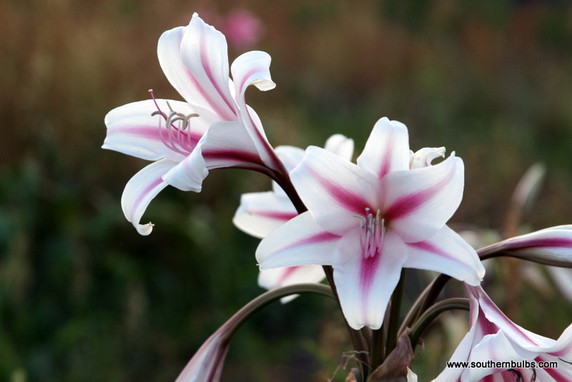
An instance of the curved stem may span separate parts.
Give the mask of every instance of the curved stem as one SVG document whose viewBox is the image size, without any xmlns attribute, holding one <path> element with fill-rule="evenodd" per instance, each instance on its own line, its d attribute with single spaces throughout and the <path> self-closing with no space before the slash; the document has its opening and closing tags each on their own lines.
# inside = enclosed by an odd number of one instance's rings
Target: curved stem
<svg viewBox="0 0 572 382">
<path fill-rule="evenodd" d="M 466 298 L 450 298 L 438 302 L 429 307 L 416 321 L 412 328 L 410 336 L 411 344 L 414 349 L 421 335 L 424 331 L 433 321 L 438 315 L 445 311 L 452 310 L 469 310 L 469 300 Z"/>
<path fill-rule="evenodd" d="M 310 293 L 314 293 L 319 294 L 333 298 L 335 298 L 330 287 L 323 284 L 298 284 L 274 289 L 266 292 L 258 296 L 246 304 L 231 317 L 225 324 L 226 325 L 232 322 L 226 334 L 226 338 L 230 338 L 243 323 L 253 314 L 270 303 L 283 297 L 295 294 Z"/>
<path fill-rule="evenodd" d="M 446 284 L 451 278 L 450 276 L 444 274 L 440 274 L 424 289 L 410 309 L 408 313 L 403 321 L 398 333 L 399 334 L 403 333 L 406 328 L 411 326 L 423 313 L 429 306 L 433 305 Z"/>
</svg>

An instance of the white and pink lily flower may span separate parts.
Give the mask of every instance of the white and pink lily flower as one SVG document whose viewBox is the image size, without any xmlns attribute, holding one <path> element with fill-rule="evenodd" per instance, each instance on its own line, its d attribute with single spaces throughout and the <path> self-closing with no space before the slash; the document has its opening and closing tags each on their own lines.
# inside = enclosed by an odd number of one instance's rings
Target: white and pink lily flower
<svg viewBox="0 0 572 382">
<path fill-rule="evenodd" d="M 543 229 L 506 239 L 479 249 L 480 255 L 486 257 L 500 255 L 507 255 L 544 264 L 563 267 L 572 268 L 572 225 L 562 225 Z"/>
<path fill-rule="evenodd" d="M 238 228 L 255 237 L 262 238 L 299 214 L 286 194 L 275 181 L 272 185 L 273 191 L 266 192 L 246 193 L 241 196 L 241 203 L 235 214 L 233 221 Z M 284 286 L 302 283 L 319 283 L 326 277 L 321 265 L 306 265 L 260 270 L 257 284 L 268 290 Z M 329 151 L 348 160 L 352 160 L 354 141 L 340 134 L 335 134 L 326 141 L 324 148 Z M 278 146 L 275 150 L 287 170 L 290 171 L 303 160 L 304 150 L 300 148 L 291 146 Z M 281 299 L 284 304 L 296 296 L 288 296 Z"/>
<path fill-rule="evenodd" d="M 112 110 L 105 117 L 107 132 L 103 147 L 154 162 L 137 173 L 127 184 L 122 197 L 122 205 L 125 216 L 137 229 L 140 234 L 147 235 L 152 231 L 152 224 L 138 224 L 150 201 L 168 184 L 182 190 L 200 192 L 203 180 L 211 169 L 234 167 L 251 169 L 263 172 L 271 176 L 278 172 L 284 171 L 265 135 L 259 117 L 245 102 L 245 91 L 249 85 L 255 85 L 259 89 L 265 91 L 276 87 L 271 79 L 269 69 L 271 58 L 266 52 L 250 51 L 239 56 L 230 67 L 233 80 L 229 78 L 229 66 L 226 40 L 223 34 L 204 22 L 198 15 L 194 13 L 189 25 L 164 32 L 158 41 L 158 56 L 160 65 L 171 84 L 186 101 L 156 99 L 153 92 L 148 100 L 127 104 Z"/>
<path fill-rule="evenodd" d="M 349 325 L 356 330 L 366 326 L 376 330 L 381 327 L 388 302 L 399 280 L 402 267 L 409 267 L 437 271 L 477 286 L 484 275 L 484 269 L 474 249 L 445 224 L 460 205 L 464 184 L 464 168 L 462 160 L 454 155 L 435 165 L 423 166 L 412 160 L 407 129 L 402 123 L 382 118 L 375 125 L 362 153 L 355 164 L 324 149 L 309 146 L 300 164 L 290 174 L 295 187 L 308 210 L 285 223 L 262 240 L 256 253 L 261 269 L 306 265 L 332 265 L 334 272 L 333 277 L 344 315 Z M 428 160 L 442 149 L 431 149 L 418 155 Z"/>
<path fill-rule="evenodd" d="M 471 327 L 448 362 L 448 367 L 433 381 L 540 381 L 545 382 L 552 381 L 556 382 L 572 380 L 572 324 L 567 328 L 557 340 L 544 337 L 529 331 L 512 322 L 493 302 L 480 286 L 473 287 L 466 285 L 470 303 Z"/>
</svg>

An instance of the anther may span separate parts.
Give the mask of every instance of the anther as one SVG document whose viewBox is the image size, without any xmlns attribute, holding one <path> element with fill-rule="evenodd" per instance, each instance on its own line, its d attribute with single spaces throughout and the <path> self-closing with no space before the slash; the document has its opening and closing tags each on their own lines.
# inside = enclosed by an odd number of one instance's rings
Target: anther
<svg viewBox="0 0 572 382">
<path fill-rule="evenodd" d="M 168 115 L 162 111 L 154 94 L 151 88 L 149 92 L 157 110 L 151 113 L 151 116 L 161 116 L 165 123 L 164 127 L 160 120 L 158 126 L 160 139 L 165 145 L 165 146 L 171 150 L 186 156 L 192 151 L 194 147 L 193 145 L 189 119 L 200 116 L 196 113 L 186 114 L 174 111 L 169 102 L 165 101 L 170 112 Z"/>
</svg>

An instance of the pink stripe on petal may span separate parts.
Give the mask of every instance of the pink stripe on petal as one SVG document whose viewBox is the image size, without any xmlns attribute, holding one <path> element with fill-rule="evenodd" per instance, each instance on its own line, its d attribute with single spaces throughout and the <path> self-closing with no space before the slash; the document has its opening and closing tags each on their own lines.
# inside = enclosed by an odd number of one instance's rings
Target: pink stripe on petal
<svg viewBox="0 0 572 382">
<path fill-rule="evenodd" d="M 379 179 L 383 178 L 386 174 L 390 172 L 391 166 L 392 153 L 392 149 L 391 145 L 393 141 L 393 132 L 392 130 L 391 136 L 386 140 L 386 144 L 384 148 L 383 149 L 384 154 L 383 158 L 382 163 L 379 169 L 378 178 Z"/>
<path fill-rule="evenodd" d="M 363 253 L 361 257 L 360 270 L 360 288 L 362 292 L 362 307 L 366 307 L 368 304 L 367 300 L 369 295 L 369 293 L 377 272 L 379 263 L 381 256 L 380 249 L 379 247 L 377 253 L 373 256 L 367 257 Z"/>
<path fill-rule="evenodd" d="M 299 214 L 295 212 L 288 212 L 266 211 L 254 211 L 253 214 L 259 216 L 277 220 L 286 221 L 287 221 L 293 218 Z"/>
<path fill-rule="evenodd" d="M 517 241 L 518 245 L 514 246 L 510 245 L 508 246 L 510 250 L 515 250 L 537 248 L 559 248 L 557 247 L 566 248 L 572 248 L 572 240 L 565 238 L 537 238 L 539 239 L 519 240 Z"/>
<path fill-rule="evenodd" d="M 298 266 L 293 266 L 285 268 L 284 268 L 283 272 L 277 281 L 278 286 L 279 285 L 284 285 L 288 278 L 292 276 L 300 267 Z"/>
<path fill-rule="evenodd" d="M 448 184 L 455 174 L 455 168 L 453 167 L 449 173 L 441 180 L 432 186 L 414 193 L 403 196 L 399 198 L 385 210 L 383 214 L 386 219 L 390 220 L 403 217 L 416 211 L 420 207 L 438 194 L 444 186 Z"/>
<path fill-rule="evenodd" d="M 134 217 L 134 216 L 138 208 L 138 207 L 148 194 L 153 192 L 154 189 L 159 186 L 164 182 L 162 178 L 163 177 L 159 177 L 145 187 L 139 194 L 135 200 L 133 204 L 133 208 L 131 210 L 130 219 L 133 223 Z"/>
<path fill-rule="evenodd" d="M 234 164 L 250 163 L 258 165 L 263 165 L 262 161 L 258 155 L 251 152 L 235 150 L 227 150 L 221 149 L 219 150 L 211 150 L 203 151 L 202 154 L 205 160 L 222 161 L 229 162 L 228 167 L 232 167 L 234 161 Z"/>
<path fill-rule="evenodd" d="M 364 211 L 371 205 L 362 195 L 343 188 L 338 184 L 333 182 L 329 179 L 324 177 L 309 167 L 309 170 L 314 178 L 314 180 L 318 182 L 325 188 L 329 195 L 335 199 L 340 205 L 359 216 L 363 215 Z"/>
<path fill-rule="evenodd" d="M 408 243 L 407 245 L 424 251 L 433 253 L 443 257 L 446 258 L 452 259 L 458 261 L 455 257 L 444 251 L 428 241 L 420 241 L 422 242 L 412 243 Z"/>
<path fill-rule="evenodd" d="M 211 70 L 210 69 L 211 65 L 209 61 L 208 51 L 209 45 L 206 41 L 206 35 L 204 32 L 201 36 L 200 53 L 201 60 L 204 71 L 212 85 L 222 100 L 226 105 L 230 111 L 234 114 L 230 120 L 234 120 L 236 116 L 235 104 L 234 99 L 232 102 L 228 99 L 226 93 L 217 85 L 219 85 L 216 81 Z M 221 113 L 218 113 L 222 116 L 227 115 L 226 110 Z M 211 105 L 214 106 L 214 104 L 218 105 L 218 102 L 211 102 Z"/>
<path fill-rule="evenodd" d="M 316 234 L 308 237 L 293 243 L 283 248 L 282 250 L 288 249 L 299 246 L 304 245 L 316 244 L 325 242 L 333 240 L 338 240 L 340 237 L 325 231 Z"/>
</svg>

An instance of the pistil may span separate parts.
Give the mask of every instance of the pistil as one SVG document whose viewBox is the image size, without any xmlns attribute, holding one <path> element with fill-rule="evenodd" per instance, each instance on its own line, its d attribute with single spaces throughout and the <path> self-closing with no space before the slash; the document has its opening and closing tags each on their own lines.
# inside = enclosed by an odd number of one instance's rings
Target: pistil
<svg viewBox="0 0 572 382">
<path fill-rule="evenodd" d="M 156 111 L 151 114 L 153 116 L 160 115 L 165 122 L 164 127 L 160 120 L 158 127 L 161 140 L 165 146 L 171 150 L 186 156 L 193 150 L 194 146 L 193 146 L 190 122 L 191 118 L 200 116 L 196 113 L 186 114 L 174 111 L 169 103 L 166 102 L 170 114 L 167 114 L 161 110 L 151 88 L 149 91 L 157 109 Z"/>
<path fill-rule="evenodd" d="M 365 216 L 358 216 L 361 221 L 361 225 L 362 233 L 360 237 L 360 244 L 364 258 L 370 258 L 375 256 L 379 253 L 381 245 L 382 245 L 385 232 L 385 221 L 379 209 L 378 208 L 374 215 L 369 207 L 365 209 Z"/>
</svg>

